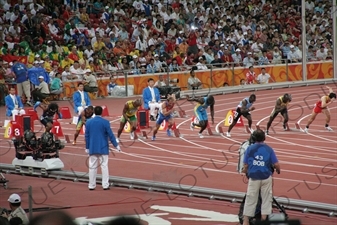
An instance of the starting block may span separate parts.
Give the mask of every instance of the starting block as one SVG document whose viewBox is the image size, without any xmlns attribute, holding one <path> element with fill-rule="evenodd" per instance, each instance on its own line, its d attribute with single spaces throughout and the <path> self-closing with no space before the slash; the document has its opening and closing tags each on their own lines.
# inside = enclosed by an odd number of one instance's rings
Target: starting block
<svg viewBox="0 0 337 225">
<path fill-rule="evenodd" d="M 107 106 L 103 105 L 102 107 L 103 111 L 102 113 L 102 117 L 108 117 L 109 115 L 108 109 Z"/>
<path fill-rule="evenodd" d="M 71 115 L 69 107 L 62 107 L 60 108 L 60 112 L 62 115 L 62 119 L 71 119 Z M 56 113 L 56 117 L 58 120 L 58 116 Z"/>
<path fill-rule="evenodd" d="M 39 120 L 37 112 L 32 108 L 28 108 L 26 112 L 27 113 L 25 114 L 30 116 L 32 121 Z"/>
<path fill-rule="evenodd" d="M 54 119 L 53 122 L 53 126 L 51 132 L 57 136 L 58 137 L 62 137 L 64 136 L 63 133 L 61 126 L 61 125 L 58 120 Z"/>
<path fill-rule="evenodd" d="M 235 116 L 237 112 L 235 111 L 237 110 L 229 110 L 227 114 L 225 119 L 224 124 L 225 127 L 229 127 L 233 122 Z M 243 123 L 242 117 L 240 117 L 237 122 L 235 126 L 240 127 L 244 127 L 244 121 Z"/>
</svg>

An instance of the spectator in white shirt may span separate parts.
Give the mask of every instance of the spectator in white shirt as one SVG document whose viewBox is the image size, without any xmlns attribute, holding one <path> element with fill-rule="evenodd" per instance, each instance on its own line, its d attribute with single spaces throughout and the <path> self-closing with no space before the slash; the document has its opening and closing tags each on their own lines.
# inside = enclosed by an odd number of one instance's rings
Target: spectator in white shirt
<svg viewBox="0 0 337 225">
<path fill-rule="evenodd" d="M 122 17 L 126 15 L 123 9 L 122 10 L 120 4 L 116 4 L 116 8 L 114 10 L 114 14 L 113 12 L 114 16 L 114 21 L 119 21 L 119 17 Z"/>
<path fill-rule="evenodd" d="M 320 46 L 320 49 L 316 51 L 316 58 L 319 60 L 325 60 L 327 56 L 327 51 L 325 51 L 325 47 L 324 46 Z"/>
<path fill-rule="evenodd" d="M 196 65 L 199 71 L 200 70 L 207 70 L 208 68 L 205 64 L 205 60 L 203 56 L 200 56 L 199 59 L 199 61 Z"/>
<path fill-rule="evenodd" d="M 135 45 L 135 49 L 142 51 L 142 52 L 146 52 L 147 48 L 148 48 L 147 43 L 147 42 L 148 41 L 144 40 L 143 35 L 139 35 L 138 39 Z"/>
<path fill-rule="evenodd" d="M 58 29 L 54 24 L 54 20 L 52 19 L 50 19 L 48 25 L 49 30 L 51 34 L 56 35 L 60 32 L 59 31 Z"/>
<path fill-rule="evenodd" d="M 267 73 L 266 72 L 265 68 L 262 68 L 261 70 L 261 74 L 258 75 L 256 79 L 257 83 L 260 84 L 268 84 L 270 79 L 274 82 L 275 82 L 271 76 Z"/>
<path fill-rule="evenodd" d="M 253 57 L 252 58 L 252 54 L 253 53 L 249 52 L 247 54 L 247 58 L 246 56 L 243 60 L 243 65 L 244 67 L 248 67 L 249 69 L 249 67 L 254 65 L 255 61 Z"/>
<path fill-rule="evenodd" d="M 84 74 L 82 70 L 80 68 L 79 62 L 77 61 L 76 60 L 72 66 L 71 66 L 69 70 L 70 70 L 71 76 L 72 74 L 75 78 L 76 75 L 76 79 L 78 79 L 82 78 L 83 73 Z"/>
<path fill-rule="evenodd" d="M 241 50 L 239 48 L 237 49 L 236 50 L 236 54 L 235 52 L 232 56 L 233 61 L 235 65 L 236 66 L 240 66 L 242 62 Z"/>
<path fill-rule="evenodd" d="M 297 52 L 294 47 L 295 47 L 294 45 L 290 45 L 290 51 L 287 55 L 287 59 L 291 62 L 293 63 L 300 62 L 301 60 L 301 56 L 299 56 Z"/>
<path fill-rule="evenodd" d="M 202 88 L 202 84 L 200 80 L 196 77 L 195 78 L 195 73 L 193 68 L 190 72 L 190 77 L 188 79 L 188 89 L 191 90 L 195 90 L 200 89 Z"/>
</svg>

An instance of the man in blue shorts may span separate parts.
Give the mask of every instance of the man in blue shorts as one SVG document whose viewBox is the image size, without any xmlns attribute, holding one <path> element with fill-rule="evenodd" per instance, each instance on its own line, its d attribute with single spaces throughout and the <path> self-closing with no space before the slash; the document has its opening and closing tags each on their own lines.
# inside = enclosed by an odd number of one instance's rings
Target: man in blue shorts
<svg viewBox="0 0 337 225">
<path fill-rule="evenodd" d="M 171 131 L 172 125 L 173 127 L 174 121 L 172 115 L 174 106 L 176 101 L 175 95 L 173 93 L 172 95 L 168 97 L 168 99 L 164 102 L 162 104 L 159 111 L 158 117 L 156 122 L 156 126 L 153 132 L 152 140 L 153 142 L 156 138 L 156 135 L 160 127 L 164 120 L 168 125 L 167 130 L 167 134 L 168 136 L 172 136 Z"/>
<path fill-rule="evenodd" d="M 199 136 L 200 138 L 204 138 L 204 135 L 203 137 L 202 132 L 206 129 L 208 125 L 208 121 L 207 108 L 210 107 L 211 118 L 212 120 L 212 124 L 214 124 L 214 107 L 215 101 L 213 96 L 211 95 L 210 95 L 206 97 L 194 98 L 188 99 L 188 101 L 193 101 L 197 102 L 196 106 L 194 108 L 194 113 L 198 120 L 198 123 L 191 122 L 191 130 L 193 130 L 195 126 L 200 127 Z"/>
</svg>

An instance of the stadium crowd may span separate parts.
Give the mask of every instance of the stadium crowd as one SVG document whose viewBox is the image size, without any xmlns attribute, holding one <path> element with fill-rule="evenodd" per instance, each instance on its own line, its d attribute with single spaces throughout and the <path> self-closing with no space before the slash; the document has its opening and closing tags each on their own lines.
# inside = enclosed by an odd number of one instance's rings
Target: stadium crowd
<svg viewBox="0 0 337 225">
<path fill-rule="evenodd" d="M 279 0 L 248 1 L 230 0 L 225 1 L 215 0 L 197 1 L 175 0 L 133 0 L 120 1 L 98 0 L 91 1 L 81 0 L 50 1 L 42 0 L 0 0 L 1 7 L 0 16 L 1 62 L 0 83 L 4 83 L 5 78 L 16 79 L 11 69 L 14 60 L 18 60 L 30 67 L 43 67 L 50 75 L 52 80 L 59 72 L 63 80 L 72 80 L 80 78 L 89 71 L 97 75 L 110 75 L 120 71 L 126 72 L 130 75 L 134 74 L 157 73 L 167 71 L 171 72 L 185 70 L 195 66 L 200 70 L 209 68 L 211 64 L 216 67 L 242 66 L 248 68 L 253 65 L 261 65 L 300 62 L 302 58 L 302 51 L 306 51 L 307 61 L 332 60 L 332 21 L 331 14 L 332 2 L 327 0 L 306 0 L 306 31 L 307 42 L 304 46 L 301 42 L 301 1 Z"/>
</svg>

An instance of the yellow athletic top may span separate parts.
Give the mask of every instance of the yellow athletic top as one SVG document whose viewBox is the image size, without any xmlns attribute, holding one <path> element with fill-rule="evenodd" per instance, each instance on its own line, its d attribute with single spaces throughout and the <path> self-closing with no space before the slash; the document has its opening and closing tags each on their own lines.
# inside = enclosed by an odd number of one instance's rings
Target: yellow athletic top
<svg viewBox="0 0 337 225">
<path fill-rule="evenodd" d="M 133 100 L 130 100 L 125 103 L 128 105 L 128 111 L 126 113 L 127 116 L 130 117 L 135 116 L 136 112 L 137 112 L 139 107 L 134 107 L 133 102 Z"/>
<path fill-rule="evenodd" d="M 289 101 L 286 103 L 283 102 L 283 96 L 279 97 L 279 98 L 281 102 L 281 106 L 288 106 L 289 102 Z"/>
</svg>

